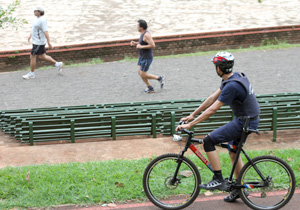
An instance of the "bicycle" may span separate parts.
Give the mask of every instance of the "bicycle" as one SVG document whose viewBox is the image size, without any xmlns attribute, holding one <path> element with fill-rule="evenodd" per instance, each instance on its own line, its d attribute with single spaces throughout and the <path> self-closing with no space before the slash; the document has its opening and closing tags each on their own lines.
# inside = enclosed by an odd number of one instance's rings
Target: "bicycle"
<svg viewBox="0 0 300 210">
<path fill-rule="evenodd" d="M 227 192 L 237 189 L 240 197 L 244 203 L 252 209 L 261 210 L 271 210 L 278 209 L 286 205 L 290 200 L 294 194 L 296 183 L 294 173 L 290 166 L 284 161 L 277 157 L 268 155 L 264 156 L 259 156 L 251 159 L 246 152 L 242 149 L 248 134 L 253 133 L 259 134 L 258 130 L 249 129 L 249 123 L 250 119 L 248 116 L 244 122 L 242 135 L 238 147 L 225 143 L 218 144 L 223 148 L 230 148 L 236 150 L 236 156 L 228 181 L 228 185 Z M 184 148 L 179 154 L 164 154 L 152 160 L 146 168 L 143 177 L 143 185 L 144 191 L 150 201 L 155 205 L 163 209 L 182 209 L 192 204 L 199 194 L 200 190 L 199 185 L 201 184 L 201 180 L 199 171 L 194 163 L 183 154 L 190 148 L 198 158 L 213 172 L 213 170 L 210 163 L 192 143 L 197 143 L 202 144 L 204 140 L 193 138 L 193 132 L 183 128 L 182 133 L 188 134 Z M 241 152 L 242 152 L 248 161 L 241 170 L 237 180 L 233 179 L 234 170 Z M 183 138 L 177 135 L 174 135 L 173 141 L 181 141 Z"/>
</svg>

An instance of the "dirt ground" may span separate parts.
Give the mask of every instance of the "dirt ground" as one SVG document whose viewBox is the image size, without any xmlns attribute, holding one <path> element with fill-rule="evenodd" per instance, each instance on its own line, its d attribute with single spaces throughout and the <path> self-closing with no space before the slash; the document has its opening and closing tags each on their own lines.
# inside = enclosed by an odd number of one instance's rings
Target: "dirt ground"
<svg viewBox="0 0 300 210">
<path fill-rule="evenodd" d="M 33 147 L 26 144 L 17 143 L 15 139 L 1 132 L 0 135 L 0 169 L 9 166 L 21 166 L 41 164 L 49 164 L 75 162 L 102 161 L 116 159 L 136 159 L 148 157 L 155 155 L 159 155 L 167 153 L 179 152 L 183 145 L 172 141 L 173 138 L 164 136 L 155 139 L 151 138 L 141 137 L 127 138 L 115 141 L 109 140 L 104 141 L 97 139 L 92 139 L 82 140 L 75 144 L 63 142 L 58 142 L 54 144 L 35 144 Z M 280 149 L 289 148 L 300 148 L 300 130 L 286 130 L 277 132 L 278 133 L 276 142 L 272 142 L 272 132 L 261 132 L 261 135 L 254 134 L 250 135 L 244 148 L 248 150 Z M 196 146 L 202 152 L 204 152 L 201 145 Z M 223 149 L 220 149 L 221 152 L 227 152 Z M 199 136 L 199 138 L 203 138 L 203 136 Z"/>
</svg>

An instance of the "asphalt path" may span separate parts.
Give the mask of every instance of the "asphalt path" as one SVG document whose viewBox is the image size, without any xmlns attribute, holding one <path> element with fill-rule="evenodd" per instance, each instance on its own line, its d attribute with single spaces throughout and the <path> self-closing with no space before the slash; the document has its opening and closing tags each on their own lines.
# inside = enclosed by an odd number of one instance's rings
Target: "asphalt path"
<svg viewBox="0 0 300 210">
<path fill-rule="evenodd" d="M 227 209 L 234 210 L 248 210 L 252 209 L 245 205 L 241 199 L 239 199 L 235 202 L 231 203 L 224 202 L 223 199 L 226 194 L 221 194 L 223 195 L 220 195 L 205 197 L 201 195 L 188 207 L 184 209 L 187 210 L 201 210 L 199 209 L 212 210 Z M 146 203 L 126 204 L 122 205 L 118 205 L 114 207 L 108 207 L 98 206 L 85 208 L 81 208 L 81 210 L 109 210 L 113 209 L 132 210 L 157 210 L 161 209 L 148 202 Z M 294 195 L 293 197 L 287 205 L 280 209 L 285 210 L 299 210 L 300 190 L 296 190 Z M 71 209 L 74 210 L 76 209 Z"/>
<path fill-rule="evenodd" d="M 112 62 L 80 67 L 68 67 L 63 69 L 63 75 L 59 75 L 56 69 L 52 68 L 45 70 L 36 70 L 36 78 L 29 80 L 23 80 L 22 77 L 28 71 L 20 71 L 0 74 L 0 110 L 43 107 L 109 103 L 140 101 L 149 101 L 181 99 L 200 98 L 206 97 L 216 91 L 219 87 L 221 80 L 216 74 L 211 60 L 213 55 L 160 59 L 156 57 L 148 73 L 166 76 L 166 83 L 165 88 L 160 89 L 158 81 L 150 81 L 156 90 L 156 94 L 149 94 L 141 93 L 142 90 L 146 88 L 138 74 L 137 61 Z M 300 48 L 291 48 L 289 49 L 253 51 L 234 53 L 235 59 L 234 71 L 242 71 L 248 76 L 256 94 L 261 94 L 291 92 L 300 92 L 299 60 Z"/>
</svg>

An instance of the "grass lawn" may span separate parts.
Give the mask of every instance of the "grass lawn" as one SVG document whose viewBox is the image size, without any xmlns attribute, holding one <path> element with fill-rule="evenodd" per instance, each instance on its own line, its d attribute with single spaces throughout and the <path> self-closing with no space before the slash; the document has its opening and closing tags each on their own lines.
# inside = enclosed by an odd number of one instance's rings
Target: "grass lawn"
<svg viewBox="0 0 300 210">
<path fill-rule="evenodd" d="M 223 51 L 227 51 L 231 53 L 242 52 L 257 51 L 266 50 L 285 49 L 297 47 L 300 47 L 300 44 L 291 44 L 284 42 L 280 42 L 272 40 L 263 40 L 260 46 L 255 46 L 257 47 L 251 46 L 248 48 L 243 48 L 233 49 L 221 50 Z M 219 50 L 217 51 L 207 51 L 203 52 L 203 51 L 200 52 L 171 55 L 161 56 L 155 56 L 155 59 L 174 58 L 197 56 L 214 55 L 217 53 L 221 51 Z M 132 58 L 126 57 L 123 61 L 136 61 L 139 59 L 137 58 Z"/>
<path fill-rule="evenodd" d="M 144 201 L 146 197 L 143 191 L 142 182 L 143 172 L 150 160 L 148 157 L 140 160 L 118 160 L 99 162 L 77 163 L 46 165 L 42 165 L 19 167 L 7 167 L 0 170 L 0 209 L 22 208 L 35 207 L 47 207 L 56 205 L 71 204 L 98 204 L 116 202 L 125 202 L 128 200 Z M 294 171 L 297 181 L 300 177 L 300 151 L 296 149 L 288 149 L 290 150 L 247 151 L 251 158 L 261 155 L 266 155 L 268 154 L 278 156 L 290 164 Z M 203 183 L 211 180 L 212 174 L 195 156 L 189 156 L 197 166 L 201 167 L 200 172 Z M 231 164 L 227 153 L 220 153 L 224 177 L 229 176 Z M 299 181 L 296 186 L 300 185 Z"/>
</svg>

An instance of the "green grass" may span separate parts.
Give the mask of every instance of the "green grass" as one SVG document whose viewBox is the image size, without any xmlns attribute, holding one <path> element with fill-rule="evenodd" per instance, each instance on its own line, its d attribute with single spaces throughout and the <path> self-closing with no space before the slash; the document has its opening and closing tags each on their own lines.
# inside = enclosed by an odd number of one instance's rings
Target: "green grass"
<svg viewBox="0 0 300 210">
<path fill-rule="evenodd" d="M 284 49 L 292 48 L 296 47 L 300 47 L 300 44 L 291 44 L 284 42 L 279 42 L 276 38 L 272 40 L 266 39 L 268 40 L 263 40 L 260 46 L 254 47 L 255 46 L 250 46 L 249 48 L 229 49 L 225 50 L 221 50 L 222 51 L 228 51 L 232 53 L 241 52 L 257 51 L 264 50 Z M 210 51 L 190 53 L 182 54 L 171 55 L 161 56 L 155 56 L 155 59 L 176 58 L 185 57 L 197 56 L 200 56 L 213 55 L 220 51 L 219 49 L 218 51 Z M 125 57 L 126 58 L 122 60 L 122 62 L 127 61 L 136 61 L 139 59 L 135 58 Z"/>
<path fill-rule="evenodd" d="M 142 182 L 143 172 L 150 160 L 148 158 L 137 160 L 118 160 L 98 162 L 76 163 L 49 165 L 43 165 L 20 167 L 7 167 L 0 170 L 0 209 L 44 207 L 67 204 L 99 204 L 113 202 L 125 202 L 129 200 L 144 201 L 146 198 L 143 191 Z M 287 150 L 253 151 L 248 152 L 251 158 L 261 155 L 271 154 L 280 157 L 289 163 L 294 171 L 298 181 L 300 178 L 300 168 L 299 164 L 300 160 L 299 150 L 295 149 Z M 211 180 L 212 174 L 195 156 L 190 156 L 196 165 L 201 167 L 200 172 L 203 183 Z M 231 164 L 227 153 L 221 153 L 220 155 L 224 176 L 226 177 L 230 174 Z M 30 170 L 30 181 L 26 181 L 26 175 Z"/>
</svg>

